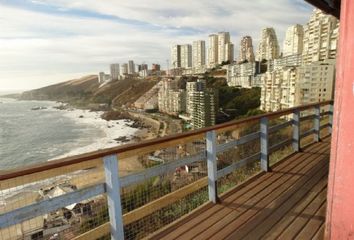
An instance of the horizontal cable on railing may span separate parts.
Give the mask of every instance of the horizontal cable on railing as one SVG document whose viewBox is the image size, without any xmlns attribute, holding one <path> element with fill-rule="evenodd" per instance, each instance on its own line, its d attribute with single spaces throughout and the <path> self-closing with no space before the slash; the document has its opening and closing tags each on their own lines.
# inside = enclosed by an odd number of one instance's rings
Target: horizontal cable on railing
<svg viewBox="0 0 354 240">
<path fill-rule="evenodd" d="M 120 178 L 121 186 L 122 187 L 126 187 L 137 183 L 142 182 L 156 176 L 170 172 L 176 170 L 176 168 L 196 162 L 204 160 L 206 160 L 206 153 L 205 151 L 203 152 L 192 156 L 188 156 L 171 162 L 159 165 L 155 167 L 149 168 L 141 172 L 125 176 Z"/>
<path fill-rule="evenodd" d="M 320 126 L 320 130 L 327 128 L 327 127 L 331 127 L 331 124 L 329 123 L 325 124 Z"/>
<path fill-rule="evenodd" d="M 293 141 L 292 139 L 289 139 L 285 140 L 281 142 L 270 147 L 269 152 L 270 153 L 272 153 L 292 143 Z"/>
<path fill-rule="evenodd" d="M 277 131 L 292 125 L 293 123 L 293 121 L 291 120 L 271 127 L 269 127 L 269 134 L 273 133 Z"/>
<path fill-rule="evenodd" d="M 301 121 L 305 121 L 315 119 L 316 115 L 317 114 L 313 114 L 305 116 L 304 116 L 300 118 Z"/>
<path fill-rule="evenodd" d="M 255 161 L 255 160 L 259 160 L 261 156 L 261 153 L 259 152 L 255 154 L 254 154 L 239 161 L 234 163 L 229 166 L 226 167 L 222 169 L 217 171 L 217 177 L 218 179 L 227 175 L 231 173 L 239 168 L 244 166 Z"/>
<path fill-rule="evenodd" d="M 316 130 L 315 129 L 311 129 L 301 134 L 301 138 L 307 137 L 308 136 L 312 134 L 315 134 L 316 132 Z"/>
<path fill-rule="evenodd" d="M 254 140 L 259 139 L 260 133 L 261 132 L 255 132 L 242 137 L 236 140 L 235 140 L 225 143 L 217 145 L 216 152 L 219 153 L 226 151 L 232 148 L 249 142 Z"/>
</svg>

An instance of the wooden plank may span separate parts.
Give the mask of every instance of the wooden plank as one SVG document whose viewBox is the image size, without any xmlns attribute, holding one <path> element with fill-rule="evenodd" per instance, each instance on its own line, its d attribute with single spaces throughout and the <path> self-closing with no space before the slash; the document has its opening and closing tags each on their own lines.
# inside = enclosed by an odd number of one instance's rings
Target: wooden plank
<svg viewBox="0 0 354 240">
<path fill-rule="evenodd" d="M 269 128 L 269 134 L 273 133 L 280 130 L 290 126 L 292 126 L 292 120 L 288 121 L 287 121 L 283 123 L 273 126 Z"/>
<path fill-rule="evenodd" d="M 107 201 L 108 205 L 110 227 L 111 239 L 116 240 L 124 240 L 124 233 L 122 211 L 121 198 L 119 177 L 118 173 L 119 171 L 118 167 L 118 163 L 116 155 L 112 155 L 104 157 L 104 165 L 106 184 Z"/>
<path fill-rule="evenodd" d="M 267 174 L 272 176 L 272 180 L 268 179 L 268 181 L 256 181 L 256 185 L 251 191 L 249 190 L 244 192 L 238 197 L 234 200 L 231 201 L 223 200 L 223 205 L 218 205 L 214 208 L 205 213 L 196 220 L 199 220 L 197 225 L 193 225 L 189 223 L 186 223 L 186 227 L 188 231 L 179 232 L 180 239 L 187 238 L 185 239 L 197 237 L 198 233 L 200 238 L 206 238 L 223 228 L 228 222 L 228 218 L 233 217 L 231 213 L 234 211 L 229 206 L 240 206 L 245 203 L 247 204 L 253 205 L 257 202 L 260 201 L 280 186 L 284 184 L 291 176 L 287 176 L 284 180 L 285 175 L 284 171 L 280 171 L 279 173 Z M 310 154 L 300 154 L 302 159 L 301 161 L 287 161 L 289 165 L 286 167 L 291 167 L 291 172 L 298 172 L 299 169 L 312 167 L 316 162 Z M 247 209 L 240 209 L 239 212 L 243 212 Z M 211 215 L 210 212 L 214 209 L 215 209 Z M 207 235 L 203 235 L 199 233 L 204 233 Z M 256 199 L 253 197 L 257 196 Z"/>
<path fill-rule="evenodd" d="M 187 157 L 154 167 L 146 169 L 144 171 L 122 177 L 121 178 L 121 187 L 125 187 L 141 182 L 145 181 L 155 176 L 157 176 L 165 174 L 176 170 L 176 168 L 196 162 L 204 160 L 206 160 L 206 153 L 204 150 L 204 152 L 191 156 L 187 156 Z"/>
<path fill-rule="evenodd" d="M 227 239 L 236 239 L 234 238 L 251 240 L 263 235 L 253 232 L 266 225 L 274 223 L 274 215 L 276 218 L 275 220 L 281 220 L 281 216 L 283 216 L 292 208 L 302 200 L 311 190 L 315 186 L 319 184 L 324 185 L 322 179 L 323 175 L 328 173 L 328 168 L 326 172 L 318 172 L 311 178 L 307 177 L 306 187 L 301 188 L 301 187 L 290 188 L 290 191 L 285 194 L 281 195 L 280 198 L 273 202 L 264 209 L 260 211 L 251 219 L 240 228 L 231 234 Z M 279 238 L 282 239 L 290 239 L 288 238 Z"/>
<path fill-rule="evenodd" d="M 279 237 L 282 239 L 292 239 L 296 237 L 301 231 L 308 222 L 315 214 L 321 207 L 326 201 L 326 199 L 327 191 L 323 191 L 320 196 L 310 203 L 298 217 L 291 223 Z M 325 218 L 323 216 L 322 221 L 324 222 Z M 328 174 L 327 171 L 326 174 Z"/>
<path fill-rule="evenodd" d="M 101 225 L 100 226 L 93 229 L 73 238 L 73 240 L 81 240 L 94 239 L 98 239 L 102 237 L 104 237 L 110 234 L 110 223 L 108 222 Z"/>
<path fill-rule="evenodd" d="M 221 220 L 226 214 L 224 208 L 226 207 L 237 199 L 243 197 L 245 202 L 253 196 L 248 193 L 254 192 L 252 193 L 257 194 L 262 191 L 280 178 L 282 174 L 274 175 L 276 174 L 266 174 L 262 173 L 259 175 L 261 176 L 257 175 L 249 180 L 234 188 L 235 191 L 230 191 L 226 197 L 221 199 L 223 204 L 219 204 L 207 209 L 197 215 L 190 216 L 183 221 L 180 221 L 165 231 L 160 233 L 152 238 L 155 239 L 173 239 L 186 233 L 193 229 L 197 228 L 200 223 L 208 223 L 213 224 L 213 222 L 210 222 L 210 218 L 216 215 L 220 215 Z M 299 158 L 308 159 L 309 154 L 301 153 L 297 154 L 285 159 L 278 164 L 273 170 L 280 173 L 290 171 L 299 166 L 298 162 L 303 162 Z M 312 145 L 305 150 L 312 151 L 316 151 L 321 148 L 321 145 Z M 258 183 L 263 182 L 263 187 Z M 244 197 L 247 193 L 249 197 Z"/>
<path fill-rule="evenodd" d="M 299 181 L 295 183 L 297 185 L 287 185 L 288 190 L 284 192 L 268 204 L 264 205 L 263 203 L 252 208 L 245 214 L 230 224 L 227 228 L 235 230 L 228 234 L 226 239 L 253 239 L 245 236 L 249 233 L 255 228 L 272 212 L 271 209 L 276 209 L 282 205 L 285 207 L 285 211 L 290 207 L 286 205 L 287 200 L 292 199 L 292 201 L 288 202 L 291 205 L 295 204 L 298 201 L 310 191 L 312 187 L 316 185 L 328 172 L 328 161 L 326 165 L 321 166 L 320 171 L 315 167 L 308 172 L 311 177 L 300 177 Z M 222 234 L 218 235 L 218 237 L 227 235 L 227 230 Z M 290 238 L 281 238 L 279 239 L 292 239 Z M 327 169 L 327 171 L 322 171 L 323 169 Z M 306 185 L 306 188 L 302 187 Z M 262 224 L 267 224 L 266 222 Z"/>
<path fill-rule="evenodd" d="M 326 177 L 323 177 L 312 189 L 307 185 L 303 187 L 298 188 L 298 192 L 291 196 L 280 205 L 280 200 L 277 200 L 277 206 L 272 208 L 268 207 L 259 214 L 257 214 L 253 221 L 245 225 L 249 226 L 253 226 L 253 230 L 249 231 L 248 235 L 243 237 L 246 239 L 254 239 L 259 238 L 259 236 L 270 239 L 277 239 L 282 230 L 286 229 L 291 222 L 293 220 L 297 218 L 311 202 L 318 198 L 325 198 L 326 191 L 327 181 Z M 311 179 L 311 176 L 307 177 Z M 269 233 L 266 235 L 267 231 Z"/>
<path fill-rule="evenodd" d="M 232 148 L 246 143 L 254 140 L 259 139 L 260 133 L 261 132 L 256 132 L 247 135 L 235 140 L 231 141 L 230 142 L 217 145 L 217 150 L 216 148 L 217 153 L 220 153 L 228 150 Z"/>
<path fill-rule="evenodd" d="M 311 237 L 310 238 L 314 237 L 319 229 L 325 224 L 326 212 L 326 202 L 324 202 L 317 212 L 315 214 L 308 222 L 304 228 L 302 230 L 296 237 L 296 239 L 300 240 Z"/>
<path fill-rule="evenodd" d="M 85 188 L 72 192 L 56 197 L 38 202 L 0 215 L 0 228 L 4 228 L 21 223 L 32 218 L 43 215 L 62 208 L 91 198 L 99 195 L 105 193 L 105 188 L 104 184 L 100 184 Z"/>
<path fill-rule="evenodd" d="M 175 191 L 149 203 L 143 206 L 125 214 L 124 213 L 123 219 L 124 225 L 126 225 L 138 220 L 142 219 L 142 218 L 151 214 L 156 211 L 177 201 L 183 198 L 192 193 L 197 191 L 206 186 L 207 186 L 207 177 L 200 179 L 193 183 L 179 189 Z"/>
<path fill-rule="evenodd" d="M 224 168 L 220 170 L 218 170 L 217 175 L 217 177 L 218 179 L 227 175 L 231 173 L 237 169 L 238 169 L 248 164 L 260 159 L 260 153 L 255 153 L 257 154 L 252 155 L 241 160 L 232 164 L 231 165 Z"/>
<path fill-rule="evenodd" d="M 261 169 L 266 172 L 268 172 L 270 171 L 269 160 L 269 142 L 268 137 L 269 139 L 268 122 L 268 118 L 265 117 L 261 119 L 260 126 L 260 144 L 261 160 L 260 158 L 261 164 Z"/>
<path fill-rule="evenodd" d="M 310 156 L 301 163 L 298 162 L 299 166 L 292 171 L 284 175 L 262 192 L 253 195 L 249 200 L 245 201 L 241 198 L 228 205 L 233 207 L 229 207 L 224 211 L 219 211 L 218 216 L 216 214 L 208 219 L 208 223 L 214 223 L 211 227 L 209 224 L 205 227 L 197 229 L 198 235 L 193 234 L 193 238 L 198 239 L 208 239 L 206 238 L 222 239 L 226 237 L 250 219 L 255 213 L 253 210 L 262 208 L 270 203 L 280 195 L 289 190 L 289 187 L 296 183 L 304 183 L 301 178 L 302 174 L 314 170 L 318 167 L 323 167 L 325 163 L 318 162 L 320 157 L 316 156 L 314 158 Z M 261 188 L 263 183 L 259 182 Z"/>
<path fill-rule="evenodd" d="M 312 239 L 313 240 L 321 240 L 325 239 L 325 224 L 323 224 L 320 228 L 315 234 Z"/>
<path fill-rule="evenodd" d="M 208 180 L 208 189 L 209 201 L 216 203 L 218 198 L 217 193 L 217 175 L 216 148 L 216 144 L 217 146 L 216 139 L 216 131 L 211 131 L 206 133 L 206 144 L 207 160 Z"/>
<path fill-rule="evenodd" d="M 96 159 L 94 160 L 88 161 L 75 164 L 68 166 L 61 167 L 47 170 L 42 172 L 41 171 L 26 175 L 22 175 L 17 177 L 11 178 L 4 180 L 0 180 L 0 191 L 21 186 L 32 183 L 50 179 L 59 176 L 72 173 L 76 171 L 87 169 L 96 168 L 102 167 L 102 160 L 100 159 Z"/>
<path fill-rule="evenodd" d="M 309 195 L 289 212 L 279 220 L 276 224 L 272 225 L 272 222 L 269 221 L 277 220 L 279 219 L 271 219 L 266 222 L 270 224 L 270 226 L 266 225 L 261 229 L 259 231 L 257 228 L 258 234 L 263 236 L 264 239 L 276 239 L 298 216 L 302 212 L 303 212 L 310 203 L 316 198 L 317 198 L 321 191 L 319 192 L 315 191 L 318 189 L 314 189 Z M 328 179 L 324 177 L 325 181 L 325 186 L 322 190 L 322 191 L 326 191 L 326 187 Z M 320 185 L 316 188 L 320 188 L 321 186 Z"/>
</svg>

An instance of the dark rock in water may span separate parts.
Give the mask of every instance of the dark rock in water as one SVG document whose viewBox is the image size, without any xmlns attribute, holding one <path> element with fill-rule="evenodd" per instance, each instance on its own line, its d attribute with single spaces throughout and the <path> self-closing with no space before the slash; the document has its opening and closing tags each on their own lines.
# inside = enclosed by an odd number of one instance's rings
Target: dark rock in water
<svg viewBox="0 0 354 240">
<path fill-rule="evenodd" d="M 84 118 L 84 116 L 82 115 L 80 115 L 79 118 Z"/>
<path fill-rule="evenodd" d="M 48 108 L 46 107 L 35 107 L 31 108 L 31 110 L 43 110 Z"/>
<path fill-rule="evenodd" d="M 114 139 L 115 141 L 120 142 L 127 142 L 130 140 L 125 136 L 124 136 Z"/>
</svg>

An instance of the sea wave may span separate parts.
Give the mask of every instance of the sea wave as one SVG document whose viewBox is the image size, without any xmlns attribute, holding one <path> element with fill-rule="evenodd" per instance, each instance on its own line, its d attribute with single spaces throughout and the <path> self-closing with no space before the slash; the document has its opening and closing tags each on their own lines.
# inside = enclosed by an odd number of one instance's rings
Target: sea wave
<svg viewBox="0 0 354 240">
<path fill-rule="evenodd" d="M 77 109 L 70 109 L 68 110 L 56 110 L 59 111 L 65 111 L 64 116 L 73 119 L 77 124 L 84 125 L 88 125 L 97 129 L 101 130 L 103 136 L 98 136 L 91 144 L 71 150 L 64 154 L 51 159 L 50 160 L 77 155 L 79 154 L 86 153 L 102 149 L 109 148 L 121 145 L 125 142 L 117 140 L 122 137 L 126 137 L 126 139 L 131 141 L 136 135 L 139 129 L 130 126 L 135 122 L 128 119 L 107 121 L 101 118 L 103 112 L 99 111 L 93 111 Z M 80 141 L 80 139 L 77 140 Z"/>
</svg>

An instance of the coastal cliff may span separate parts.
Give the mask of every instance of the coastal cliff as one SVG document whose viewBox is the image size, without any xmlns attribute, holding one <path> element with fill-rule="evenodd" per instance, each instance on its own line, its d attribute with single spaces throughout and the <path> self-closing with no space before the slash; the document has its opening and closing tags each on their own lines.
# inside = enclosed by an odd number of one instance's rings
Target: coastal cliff
<svg viewBox="0 0 354 240">
<path fill-rule="evenodd" d="M 99 105 L 113 106 L 116 108 L 120 108 L 124 106 L 129 106 L 133 103 L 148 90 L 154 86 L 157 81 L 153 80 L 144 80 L 135 78 L 131 78 L 122 80 L 103 83 L 99 83 L 97 75 L 90 75 L 77 79 L 71 80 L 42 88 L 24 92 L 17 98 L 24 100 L 46 100 L 66 102 L 78 107 L 94 108 Z"/>
</svg>

